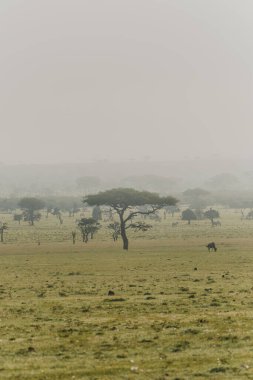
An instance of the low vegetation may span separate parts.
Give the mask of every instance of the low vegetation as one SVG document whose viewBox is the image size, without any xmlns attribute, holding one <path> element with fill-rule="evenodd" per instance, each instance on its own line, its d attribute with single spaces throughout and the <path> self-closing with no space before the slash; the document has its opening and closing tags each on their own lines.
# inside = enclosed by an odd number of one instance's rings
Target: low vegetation
<svg viewBox="0 0 253 380">
<path fill-rule="evenodd" d="M 0 379 L 44 380 L 87 379 L 190 379 L 194 378 L 225 379 L 248 379 L 253 377 L 251 352 L 253 345 L 252 321 L 253 267 L 252 247 L 253 225 L 251 220 L 241 220 L 240 212 L 229 210 L 219 210 L 222 221 L 222 228 L 213 228 L 208 220 L 194 221 L 189 225 L 178 216 L 168 216 L 160 222 L 152 221 L 153 228 L 144 235 L 140 232 L 131 236 L 131 251 L 122 251 L 121 242 L 113 240 L 107 222 L 101 221 L 102 227 L 88 244 L 83 243 L 80 231 L 76 231 L 76 244 L 71 243 L 74 221 L 66 212 L 63 216 L 64 223 L 60 224 L 53 215 L 42 212 L 41 221 L 32 226 L 22 221 L 20 225 L 12 219 L 12 215 L 0 215 L 9 226 L 5 233 L 5 242 L 0 245 L 1 272 L 0 291 L 1 305 L 0 314 L 1 344 Z M 218 252 L 208 252 L 205 246 L 209 241 L 216 241 Z M 172 221 L 178 222 L 177 228 L 172 228 Z"/>
</svg>

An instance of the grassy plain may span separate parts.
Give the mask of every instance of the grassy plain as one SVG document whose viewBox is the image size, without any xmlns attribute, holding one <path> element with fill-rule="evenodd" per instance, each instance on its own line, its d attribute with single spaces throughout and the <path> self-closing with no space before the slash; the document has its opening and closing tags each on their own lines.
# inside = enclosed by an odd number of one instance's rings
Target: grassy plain
<svg viewBox="0 0 253 380">
<path fill-rule="evenodd" d="M 208 221 L 193 222 L 190 226 L 180 220 L 177 228 L 171 228 L 172 217 L 167 218 L 161 224 L 154 222 L 154 227 L 147 235 L 139 234 L 131 236 L 129 252 L 123 252 L 120 241 L 113 243 L 105 229 L 97 234 L 94 240 L 86 244 L 78 240 L 75 246 L 71 242 L 71 232 L 74 227 L 74 219 L 66 217 L 61 227 L 54 216 L 44 219 L 33 227 L 13 222 L 10 215 L 2 215 L 2 219 L 10 223 L 5 242 L 0 247 L 0 379 L 21 380 L 140 379 L 160 380 L 171 379 L 253 379 L 253 221 L 240 221 L 240 214 L 230 210 L 221 210 L 221 227 L 212 228 Z M 204 245 L 214 240 L 219 248 L 216 253 L 208 253 Z M 109 289 L 115 292 L 115 296 L 108 296 Z"/>
</svg>

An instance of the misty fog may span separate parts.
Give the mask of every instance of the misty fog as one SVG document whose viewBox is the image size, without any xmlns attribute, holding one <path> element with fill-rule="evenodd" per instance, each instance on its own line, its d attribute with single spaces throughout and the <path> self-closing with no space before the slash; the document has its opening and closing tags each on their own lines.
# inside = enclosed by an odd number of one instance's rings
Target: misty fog
<svg viewBox="0 0 253 380">
<path fill-rule="evenodd" d="M 130 160 L 163 162 L 202 159 L 252 159 L 252 71 L 253 59 L 251 38 L 253 31 L 252 17 L 253 5 L 250 0 L 214 0 L 210 1 L 194 0 L 95 0 L 91 1 L 69 0 L 2 0 L 0 6 L 1 71 L 0 76 L 1 132 L 0 161 L 5 164 L 44 164 L 93 162 L 100 160 L 125 161 Z M 162 173 L 169 177 L 176 173 Z M 150 169 L 147 174 L 157 174 Z"/>
<path fill-rule="evenodd" d="M 251 16 L 253 6 L 250 1 L 216 0 L 205 2 L 198 0 L 129 0 L 88 1 L 50 0 L 5 0 L 0 5 L 1 52 L 1 84 L 0 197 L 19 197 L 27 194 L 80 196 L 85 193 L 121 186 L 133 187 L 177 196 L 189 188 L 203 188 L 209 191 L 251 192 L 253 185 L 251 142 L 252 133 L 252 71 L 253 57 L 250 37 L 253 31 Z M 96 182 L 97 186 L 83 186 L 82 181 L 90 181 Z"/>
</svg>

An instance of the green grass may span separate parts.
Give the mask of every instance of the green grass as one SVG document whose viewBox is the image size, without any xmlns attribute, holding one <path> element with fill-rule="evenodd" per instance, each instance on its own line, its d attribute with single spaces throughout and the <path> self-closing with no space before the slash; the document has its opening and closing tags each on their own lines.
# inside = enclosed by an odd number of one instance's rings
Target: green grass
<svg viewBox="0 0 253 380">
<path fill-rule="evenodd" d="M 12 221 L 9 215 L 4 216 L 10 227 L 6 237 L 6 243 L 0 246 L 0 379 L 44 380 L 95 379 L 253 379 L 253 221 L 240 222 L 240 214 L 222 209 L 222 227 L 212 228 L 207 221 L 195 222 L 190 226 L 181 221 L 177 228 L 171 228 L 171 217 L 159 224 L 154 222 L 154 228 L 146 235 L 131 236 L 129 252 L 122 252 L 121 242 L 113 243 L 108 232 L 100 231 L 93 241 L 85 244 L 78 241 L 76 245 L 71 245 L 71 231 L 74 226 L 73 219 L 65 217 L 63 227 L 54 218 L 44 219 L 33 228 L 24 224 L 20 226 Z M 214 240 L 218 247 L 217 253 L 208 253 L 205 244 Z M 108 296 L 108 290 L 114 290 L 115 296 Z M 41 237 L 41 245 L 37 246 L 37 236 Z"/>
</svg>

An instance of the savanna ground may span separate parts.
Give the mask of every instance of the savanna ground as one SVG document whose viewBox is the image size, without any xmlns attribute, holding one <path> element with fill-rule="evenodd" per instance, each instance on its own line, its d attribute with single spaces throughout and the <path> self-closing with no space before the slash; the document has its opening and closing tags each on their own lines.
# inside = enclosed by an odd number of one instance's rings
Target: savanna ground
<svg viewBox="0 0 253 380">
<path fill-rule="evenodd" d="M 108 231 L 102 229 L 89 244 L 81 243 L 80 237 L 74 246 L 71 241 L 71 233 L 74 223 L 73 218 L 65 217 L 62 225 L 52 216 L 37 223 L 35 227 L 13 222 L 10 215 L 1 216 L 10 226 L 5 236 L 6 242 L 0 246 L 0 379 L 45 380 L 94 379 L 150 379 L 154 380 L 179 379 L 253 379 L 253 220 L 240 221 L 240 213 L 230 210 L 220 210 L 222 227 L 211 228 L 209 221 L 192 222 L 190 226 L 180 220 L 178 227 L 172 228 L 170 222 L 177 220 L 177 216 L 163 220 L 161 224 L 154 222 L 154 227 L 145 235 L 140 233 L 131 236 L 129 252 L 123 252 L 120 241 L 113 243 Z M 219 248 L 216 253 L 208 252 L 204 245 L 214 240 Z M 109 289 L 115 292 L 115 296 L 108 296 Z"/>
</svg>

